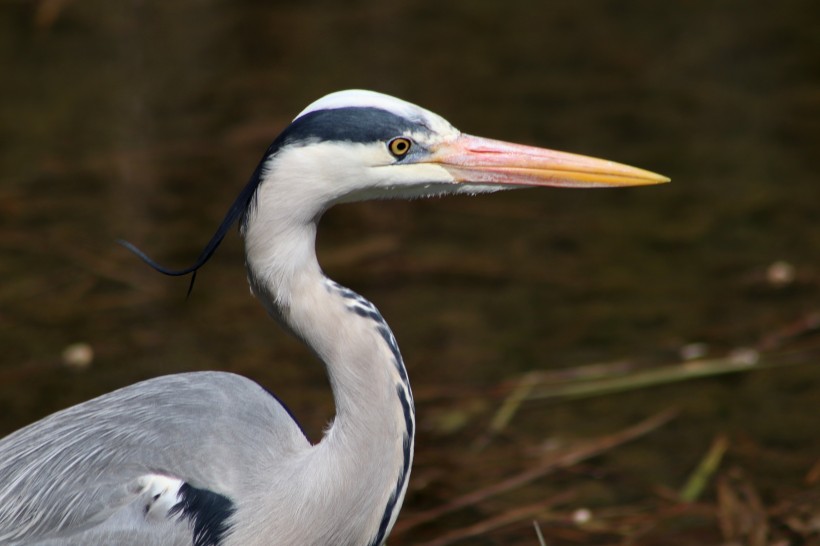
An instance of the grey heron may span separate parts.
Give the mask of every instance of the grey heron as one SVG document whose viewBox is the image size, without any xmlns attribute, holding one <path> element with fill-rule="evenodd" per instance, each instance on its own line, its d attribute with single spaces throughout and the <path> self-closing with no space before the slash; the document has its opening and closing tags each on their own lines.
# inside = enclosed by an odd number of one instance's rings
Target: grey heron
<svg viewBox="0 0 820 546">
<path fill-rule="evenodd" d="M 407 373 L 394 336 L 374 304 L 323 275 L 314 250 L 317 225 L 322 214 L 336 203 L 385 198 L 410 198 L 462 193 L 473 194 L 530 186 L 630 186 L 667 182 L 664 176 L 614 162 L 465 135 L 436 114 L 399 99 L 369 91 L 351 90 L 332 93 L 311 104 L 275 139 L 195 265 L 181 270 L 164 269 L 131 247 L 158 270 L 172 275 L 194 273 L 209 259 L 230 227 L 239 220 L 250 288 L 271 315 L 306 344 L 327 368 L 337 413 L 320 442 L 311 445 L 286 407 L 264 388 L 249 379 L 229 373 L 201 372 L 166 375 L 128 386 L 48 416 L 0 440 L 0 543 L 11 545 L 300 545 L 382 545 L 391 531 L 405 496 L 414 452 L 415 411 Z"/>
</svg>

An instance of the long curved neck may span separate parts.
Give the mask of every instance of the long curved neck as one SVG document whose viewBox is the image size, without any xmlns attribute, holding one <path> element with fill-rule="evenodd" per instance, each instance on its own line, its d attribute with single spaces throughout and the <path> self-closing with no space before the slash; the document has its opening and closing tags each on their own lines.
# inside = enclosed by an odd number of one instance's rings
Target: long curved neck
<svg viewBox="0 0 820 546">
<path fill-rule="evenodd" d="M 401 356 L 389 327 L 371 303 L 324 276 L 317 262 L 314 249 L 316 220 L 302 222 L 285 214 L 262 224 L 251 222 L 245 228 L 247 266 L 252 290 L 272 314 L 311 348 L 326 366 L 337 410 L 336 418 L 320 443 L 313 448 L 309 484 L 323 492 L 315 501 L 336 512 L 347 510 L 350 528 L 344 538 L 356 543 L 382 544 L 395 520 L 405 493 L 412 460 L 415 424 L 412 396 Z"/>
</svg>

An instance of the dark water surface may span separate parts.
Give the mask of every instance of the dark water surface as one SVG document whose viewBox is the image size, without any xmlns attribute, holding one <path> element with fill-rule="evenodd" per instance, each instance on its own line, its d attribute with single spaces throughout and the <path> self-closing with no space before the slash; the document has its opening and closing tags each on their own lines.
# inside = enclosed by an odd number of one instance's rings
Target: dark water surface
<svg viewBox="0 0 820 546">
<path fill-rule="evenodd" d="M 724 467 L 740 467 L 753 478 L 769 506 L 811 490 L 810 470 L 820 457 L 820 370 L 816 362 L 575 401 L 526 404 L 487 459 L 466 449 L 486 426 L 500 399 L 468 396 L 529 372 L 626 358 L 650 366 L 673 364 L 684 345 L 702 341 L 712 357 L 743 347 L 769 348 L 761 340 L 817 313 L 820 293 L 820 136 L 820 11 L 816 2 L 629 2 L 321 2 L 127 2 L 42 0 L 0 3 L 0 435 L 59 409 L 144 378 L 185 370 L 220 369 L 246 374 L 280 394 L 316 439 L 333 410 L 323 371 L 300 345 L 283 334 L 247 293 L 238 236 L 232 234 L 200 277 L 190 301 L 184 301 L 186 281 L 158 277 L 113 242 L 123 236 L 167 264 L 184 266 L 196 256 L 273 137 L 308 103 L 332 90 L 358 86 L 391 93 L 441 113 L 465 132 L 604 157 L 667 174 L 672 185 L 624 190 L 540 190 L 470 198 L 351 205 L 332 210 L 321 224 L 320 257 L 329 275 L 372 299 L 394 328 L 418 394 L 419 454 L 404 513 L 432 506 L 531 464 L 538 445 L 611 433 L 672 405 L 682 410 L 675 422 L 643 440 L 588 463 L 573 476 L 545 481 L 467 514 L 395 538 L 393 544 L 408 544 L 572 486 L 580 495 L 561 510 L 646 503 L 662 489 L 677 490 L 718 433 L 731 439 Z M 84 372 L 64 368 L 61 353 L 74 342 L 91 345 L 95 360 Z M 490 534 L 479 543 L 535 543 L 527 521 L 509 534 Z M 467 427 L 445 434 L 438 417 L 467 414 Z M 818 336 L 805 335 L 776 347 L 818 349 Z M 669 544 L 685 532 L 664 529 Z M 785 272 L 784 283 L 772 282 L 771 272 Z"/>
</svg>

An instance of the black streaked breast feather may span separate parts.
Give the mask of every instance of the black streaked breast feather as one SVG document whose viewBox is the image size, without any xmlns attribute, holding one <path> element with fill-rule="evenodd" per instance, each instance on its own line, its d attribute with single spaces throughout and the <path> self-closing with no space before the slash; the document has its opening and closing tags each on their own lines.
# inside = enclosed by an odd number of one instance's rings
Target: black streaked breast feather
<svg viewBox="0 0 820 546">
<path fill-rule="evenodd" d="M 233 503 L 229 498 L 206 489 L 199 489 L 185 482 L 180 488 L 179 493 L 180 501 L 170 509 L 169 515 L 177 516 L 181 519 L 188 519 L 193 532 L 193 546 L 220 546 L 230 530 L 231 526 L 228 520 L 234 513 L 236 509 Z"/>
</svg>

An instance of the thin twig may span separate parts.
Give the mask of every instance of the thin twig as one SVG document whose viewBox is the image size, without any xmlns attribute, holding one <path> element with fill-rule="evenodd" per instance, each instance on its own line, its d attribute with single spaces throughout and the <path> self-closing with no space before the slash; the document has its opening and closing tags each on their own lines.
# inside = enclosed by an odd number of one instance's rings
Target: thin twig
<svg viewBox="0 0 820 546">
<path fill-rule="evenodd" d="M 565 493 L 545 501 L 513 509 L 470 526 L 454 530 L 423 544 L 422 546 L 448 546 L 452 544 L 469 538 L 478 536 L 502 527 L 536 515 L 559 503 L 566 502 L 570 496 Z"/>
<path fill-rule="evenodd" d="M 711 478 L 715 473 L 719 467 L 723 457 L 729 446 L 729 442 L 726 436 L 721 434 L 714 439 L 709 449 L 693 472 L 692 472 L 679 494 L 680 501 L 689 502 L 693 502 L 699 498 Z"/>
<path fill-rule="evenodd" d="M 535 467 L 502 481 L 467 494 L 439 507 L 412 515 L 399 522 L 393 532 L 394 535 L 404 533 L 411 529 L 455 511 L 475 504 L 489 498 L 531 482 L 548 474 L 557 469 L 567 467 L 607 451 L 650 432 L 665 424 L 676 416 L 677 411 L 669 409 L 657 414 L 631 427 L 588 443 L 562 455 L 551 459 Z"/>
<path fill-rule="evenodd" d="M 537 520 L 533 520 L 533 524 L 535 532 L 537 536 L 539 543 L 540 546 L 546 546 L 546 542 Z"/>
<path fill-rule="evenodd" d="M 761 356 L 753 351 L 726 358 L 693 361 L 674 366 L 651 369 L 622 376 L 555 386 L 535 386 L 527 397 L 530 400 L 557 399 L 576 399 L 622 392 L 671 383 L 767 368 L 782 367 L 789 365 L 806 364 L 814 361 L 818 356 L 818 350 L 802 350 L 779 353 L 765 356 L 765 360 L 758 360 Z"/>
<path fill-rule="evenodd" d="M 486 433 L 478 438 L 473 445 L 473 451 L 481 451 L 501 432 L 505 429 L 523 402 L 524 402 L 538 380 L 536 373 L 529 373 L 520 378 L 516 387 L 507 397 L 498 409 L 491 422 Z"/>
</svg>

